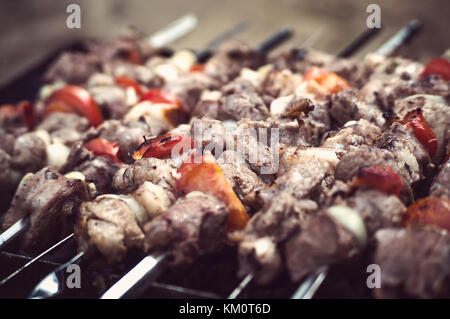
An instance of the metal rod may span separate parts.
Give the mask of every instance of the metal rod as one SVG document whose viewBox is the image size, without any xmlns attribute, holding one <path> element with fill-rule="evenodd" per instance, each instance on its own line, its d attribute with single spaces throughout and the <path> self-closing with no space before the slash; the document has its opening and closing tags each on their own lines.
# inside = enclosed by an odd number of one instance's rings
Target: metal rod
<svg viewBox="0 0 450 319">
<path fill-rule="evenodd" d="M 21 218 L 15 223 L 2 233 L 0 235 L 0 249 L 1 249 L 7 244 L 23 232 L 27 227 L 29 223 L 28 218 Z"/>
<path fill-rule="evenodd" d="M 316 273 L 306 278 L 294 293 L 290 299 L 312 299 L 315 294 L 325 279 L 328 273 L 328 266 L 321 267 Z"/>
<path fill-rule="evenodd" d="M 382 29 L 380 28 L 368 28 L 349 44 L 337 54 L 337 57 L 344 58 L 348 57 L 354 54 L 373 37 Z"/>
<path fill-rule="evenodd" d="M 148 283 L 156 278 L 159 274 L 158 272 L 162 269 L 166 259 L 167 254 L 162 254 L 158 256 L 149 255 L 144 258 L 124 276 L 104 293 L 101 297 L 101 299 L 119 299 L 123 297 L 133 289 L 135 293 L 138 292 L 134 289 L 141 285 L 140 289 L 144 288 L 143 284 Z"/>
<path fill-rule="evenodd" d="M 197 25 L 198 21 L 197 17 L 193 14 L 187 14 L 181 18 L 171 23 L 167 26 L 160 30 L 155 33 L 148 38 L 151 45 L 156 48 L 161 48 L 191 32 Z"/>
<path fill-rule="evenodd" d="M 210 58 L 212 54 L 214 49 L 215 49 L 222 43 L 226 40 L 248 28 L 249 24 L 249 23 L 245 21 L 236 25 L 231 29 L 224 32 L 218 36 L 216 37 L 207 44 L 205 48 L 196 53 L 197 59 L 198 62 L 203 63 Z"/>
<path fill-rule="evenodd" d="M 266 54 L 280 45 L 292 37 L 293 33 L 293 30 L 289 28 L 282 28 L 274 34 L 272 35 L 257 46 L 256 49 L 260 54 Z"/>
<path fill-rule="evenodd" d="M 232 292 L 228 297 L 227 299 L 237 299 L 237 298 L 242 292 L 252 281 L 254 277 L 254 275 L 255 274 L 251 273 L 247 275 L 241 282 Z"/>
<path fill-rule="evenodd" d="M 64 283 L 61 282 L 63 276 L 62 271 L 70 265 L 75 263 L 79 260 L 84 256 L 84 252 L 80 252 L 64 264 L 60 266 L 41 280 L 35 287 L 28 297 L 28 299 L 42 299 L 47 298 L 54 297 L 62 292 L 64 288 Z"/>
<path fill-rule="evenodd" d="M 7 277 L 0 282 L 0 286 L 4 285 L 7 282 L 23 271 L 37 261 L 47 254 L 59 247 L 66 242 L 74 237 L 73 233 L 58 242 L 28 262 L 20 268 L 15 271 L 12 273 Z"/>
<path fill-rule="evenodd" d="M 377 49 L 376 53 L 380 55 L 387 56 L 391 55 L 403 44 L 415 34 L 419 31 L 422 25 L 420 21 L 416 19 L 411 21 L 408 25 L 400 30 L 384 43 L 381 47 Z"/>
</svg>

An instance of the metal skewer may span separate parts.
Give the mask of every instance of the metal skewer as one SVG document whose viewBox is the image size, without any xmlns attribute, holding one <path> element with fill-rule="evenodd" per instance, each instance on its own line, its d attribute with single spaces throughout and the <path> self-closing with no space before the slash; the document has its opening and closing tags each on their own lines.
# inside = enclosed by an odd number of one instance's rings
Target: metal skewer
<svg viewBox="0 0 450 319">
<path fill-rule="evenodd" d="M 147 288 L 149 283 L 160 274 L 164 267 L 165 262 L 167 259 L 168 253 L 155 256 L 149 255 L 144 258 L 124 276 L 110 288 L 101 296 L 101 299 L 119 299 L 132 292 L 136 295 L 141 290 Z"/>
<path fill-rule="evenodd" d="M 152 46 L 156 48 L 160 48 L 165 46 L 171 43 L 187 34 L 193 30 L 197 25 L 198 21 L 197 17 L 193 14 L 188 14 L 171 23 L 167 26 L 160 30 L 156 32 L 148 38 L 149 42 Z"/>
<path fill-rule="evenodd" d="M 248 28 L 249 23 L 244 21 L 238 24 L 231 29 L 226 31 L 215 38 L 208 43 L 205 48 L 196 53 L 197 60 L 199 63 L 203 63 L 211 57 L 214 49 L 215 49 L 226 40 Z"/>
<path fill-rule="evenodd" d="M 26 218 L 21 218 L 15 223 L 2 233 L 0 235 L 0 249 L 1 249 L 19 235 L 26 229 L 29 224 L 29 220 Z"/>
<path fill-rule="evenodd" d="M 384 56 L 388 56 L 393 54 L 399 47 L 405 43 L 414 35 L 419 31 L 422 25 L 419 20 L 416 19 L 409 22 L 409 24 L 400 30 L 389 39 L 380 47 L 376 51 L 375 53 Z"/>
<path fill-rule="evenodd" d="M 20 268 L 15 271 L 0 282 L 0 287 L 13 278 L 21 272 L 23 271 L 35 262 L 42 258 L 44 256 L 51 252 L 57 248 L 58 248 L 63 244 L 74 237 L 73 233 L 61 240 L 57 243 L 46 250 L 28 262 Z"/>
<path fill-rule="evenodd" d="M 28 297 L 28 299 L 41 299 L 53 297 L 59 294 L 63 291 L 64 287 L 63 272 L 65 268 L 74 263 L 80 260 L 84 254 L 84 252 L 80 252 L 66 263 L 60 266 L 55 270 L 41 280 L 35 287 L 31 293 Z"/>
</svg>

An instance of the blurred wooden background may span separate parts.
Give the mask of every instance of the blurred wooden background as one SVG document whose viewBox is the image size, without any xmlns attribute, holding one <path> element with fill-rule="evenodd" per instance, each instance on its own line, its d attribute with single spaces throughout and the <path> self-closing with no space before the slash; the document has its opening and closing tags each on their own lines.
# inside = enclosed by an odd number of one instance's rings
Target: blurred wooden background
<svg viewBox="0 0 450 319">
<path fill-rule="evenodd" d="M 366 8 L 371 2 L 381 6 L 381 18 L 383 29 L 374 41 L 361 52 L 360 56 L 375 48 L 411 19 L 418 18 L 424 23 L 424 29 L 409 46 L 410 56 L 424 62 L 444 52 L 450 46 L 449 23 L 450 0 L 268 0 L 88 0 L 0 0 L 0 85 L 10 80 L 37 62 L 55 49 L 75 39 L 90 37 L 110 37 L 120 34 L 126 25 L 132 24 L 144 31 L 151 33 L 188 12 L 196 13 L 200 23 L 195 31 L 173 45 L 176 48 L 200 48 L 216 35 L 239 22 L 246 20 L 251 24 L 249 29 L 239 36 L 255 44 L 281 26 L 292 26 L 296 32 L 295 38 L 287 46 L 301 44 L 315 31 L 321 27 L 325 28 L 322 36 L 313 46 L 331 53 L 336 53 L 366 28 Z M 66 6 L 71 3 L 78 3 L 82 8 L 82 29 L 71 29 L 66 28 Z"/>
</svg>

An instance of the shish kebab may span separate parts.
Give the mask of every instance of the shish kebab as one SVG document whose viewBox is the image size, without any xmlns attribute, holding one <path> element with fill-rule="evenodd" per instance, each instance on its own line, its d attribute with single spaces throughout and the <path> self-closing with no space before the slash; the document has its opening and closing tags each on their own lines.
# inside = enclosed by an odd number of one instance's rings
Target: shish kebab
<svg viewBox="0 0 450 319">
<path fill-rule="evenodd" d="M 291 209 L 287 207 L 280 205 L 279 202 L 281 201 L 279 197 L 274 205 L 273 201 L 271 207 L 270 204 L 264 209 L 268 212 L 266 212 L 269 217 L 264 218 L 264 214 L 263 213 L 262 218 L 259 218 L 259 223 L 257 217 L 256 219 L 256 215 L 254 216 L 255 220 L 254 220 L 250 222 L 250 226 L 254 225 L 249 229 L 253 228 L 254 231 L 258 231 L 258 227 L 263 237 L 265 233 L 267 236 L 267 232 L 264 232 L 264 227 L 266 224 L 266 227 L 270 227 L 269 223 L 270 219 L 270 210 L 272 210 L 272 214 L 276 214 L 278 206 L 278 210 L 289 211 Z M 335 136 L 332 135 L 329 139 L 324 141 L 323 147 L 335 147 L 341 143 L 340 140 L 346 136 L 352 136 L 353 135 L 349 135 L 348 134 L 349 129 L 353 127 L 353 130 L 358 127 L 353 124 L 354 125 L 348 126 L 349 127 L 343 129 L 341 133 L 339 133 Z M 339 93 L 337 94 L 342 96 L 337 96 L 333 99 L 331 108 L 332 116 L 337 117 L 334 119 L 339 119 L 340 116 L 341 118 L 342 124 L 345 124 L 346 121 L 351 119 L 345 117 L 344 113 L 336 113 L 334 109 L 343 111 L 342 106 L 345 106 L 345 104 L 340 107 L 339 106 L 339 99 L 342 99 L 345 94 L 343 93 Z M 448 137 L 445 137 L 447 136 L 441 134 L 443 130 L 442 128 L 443 128 L 442 124 L 444 124 L 444 132 L 445 130 L 445 123 L 436 123 L 435 119 L 431 118 L 430 120 L 429 116 L 430 112 L 428 110 L 427 122 L 431 122 L 431 126 L 438 136 L 438 140 L 440 140 L 440 147 L 439 147 L 442 151 L 442 145 Z M 350 160 L 348 159 L 357 158 L 362 158 L 362 161 L 367 160 L 367 156 L 365 157 L 361 155 L 365 152 L 362 151 L 362 149 L 360 153 L 353 153 L 350 155 L 346 157 L 346 156 L 343 157 L 340 162 L 336 161 L 343 164 L 340 168 L 338 163 L 338 168 L 342 171 L 344 166 L 345 165 L 341 162 L 347 162 Z M 313 151 L 308 149 L 304 150 L 302 150 L 301 148 L 296 151 L 295 152 L 297 157 L 297 161 L 300 163 L 310 156 L 311 159 L 312 154 L 308 154 L 308 151 Z M 299 261 L 304 260 L 305 262 L 308 260 L 314 260 L 314 257 L 309 255 L 305 253 L 306 254 L 299 256 L 301 257 L 293 255 L 290 259 L 291 265 L 293 261 L 295 266 L 295 261 Z M 290 240 L 294 242 L 289 247 L 289 249 L 287 249 L 285 254 L 289 257 L 289 254 L 291 254 L 296 251 L 297 247 L 302 247 L 300 242 L 295 242 L 294 240 Z M 314 223 L 311 224 L 311 228 L 310 230 L 305 225 L 305 231 L 303 239 L 308 238 L 308 234 L 310 235 L 309 239 L 315 233 L 310 233 L 307 231 L 313 232 L 314 230 L 314 226 L 316 229 L 318 225 L 312 226 Z M 313 245 L 311 249 L 315 249 L 314 248 L 313 242 L 320 243 L 321 241 L 319 237 L 317 236 L 322 236 L 319 234 L 327 233 L 331 233 L 323 231 L 322 233 L 316 233 L 314 239 L 311 243 L 311 245 Z M 294 280 L 299 280 L 296 278 L 301 278 L 303 277 L 305 273 L 307 273 L 309 268 L 306 268 L 304 266 L 298 268 L 300 269 L 304 268 L 306 269 L 303 269 L 303 275 L 298 275 L 294 273 Z M 268 271 L 267 267 L 270 267 L 270 263 L 267 261 L 271 259 L 267 256 L 271 254 L 266 254 L 266 268 L 265 270 L 266 276 L 270 276 L 270 271 Z M 445 102 L 439 106 L 440 108 L 440 114 L 446 114 Z M 288 152 L 286 160 L 288 160 L 295 161 L 295 157 L 291 154 L 290 156 Z M 325 152 L 326 150 L 322 148 L 323 149 L 317 149 L 317 151 L 321 150 L 323 154 L 322 155 L 321 159 L 323 160 L 327 160 L 325 157 Z M 362 106 L 358 104 L 358 108 L 360 108 L 358 117 L 359 117 L 364 114 Z M 426 84 L 422 81 L 427 81 L 430 80 L 425 77 L 423 80 L 418 80 L 419 84 L 422 82 L 422 84 Z M 363 125 L 363 123 L 359 123 L 358 125 L 360 130 L 365 126 L 369 125 L 367 124 Z M 376 135 L 375 135 L 368 139 L 366 143 L 371 141 L 370 140 L 377 137 L 376 136 Z M 405 185 L 406 185 L 412 182 L 408 179 L 406 183 L 405 181 Z M 402 177 L 407 177 L 408 175 L 403 172 Z M 426 166 L 423 162 L 423 159 L 419 161 L 421 164 Z M 361 204 L 363 208 L 365 206 L 369 207 L 372 205 L 367 205 Z M 411 94 L 418 93 L 423 93 L 421 92 L 414 92 L 414 88 Z M 365 131 L 369 131 L 370 127 L 366 127 Z M 349 166 L 352 167 L 356 167 L 359 165 L 355 165 L 354 164 Z M 430 106 L 426 106 L 424 110 L 429 109 Z M 260 257 L 264 259 L 264 254 L 262 253 Z M 381 141 L 377 146 L 382 147 Z M 286 226 L 294 224 L 294 223 L 288 224 L 290 223 L 286 223 Z M 320 157 L 320 153 L 315 154 L 315 155 Z M 292 213 L 294 216 L 291 217 L 295 219 L 295 213 Z M 432 92 L 432 90 L 429 86 L 428 90 Z M 353 134 L 354 137 L 358 135 L 359 134 Z M 282 215 L 281 211 L 280 211 L 280 215 L 280 219 Z M 283 232 L 283 230 L 278 230 L 278 232 Z M 359 201 L 359 202 L 364 199 L 362 197 Z M 349 139 L 347 143 L 352 142 Z M 412 180 L 417 182 L 417 177 L 416 175 L 416 180 Z M 405 198 L 406 202 L 408 199 L 406 196 Z M 273 216 L 273 218 L 277 218 L 276 215 Z M 262 260 L 262 264 L 264 265 L 264 260 Z M 373 127 L 374 130 L 378 129 L 375 127 Z M 444 116 L 444 118 L 448 118 L 448 116 Z M 301 188 L 296 189 L 301 191 Z M 368 212 L 367 211 L 363 214 L 367 214 Z M 305 216 L 306 218 L 305 213 L 301 213 Z M 418 149 L 421 147 L 417 145 Z M 332 159 L 330 155 L 330 157 L 328 160 Z M 300 237 L 302 234 L 302 232 L 300 232 Z M 319 256 L 316 256 L 315 258 L 319 258 Z M 403 116 L 406 114 L 400 114 Z M 341 177 L 343 176 L 341 171 Z M 285 202 L 289 204 L 289 201 Z M 347 215 L 351 215 L 349 212 Z M 302 265 L 301 262 L 300 261 L 300 266 Z M 356 113 L 352 116 L 357 115 Z M 269 232 L 269 238 L 271 235 L 270 234 Z M 406 150 L 405 152 L 404 156 L 405 154 L 406 156 Z M 320 219 L 324 218 L 322 216 Z M 249 227 L 247 227 L 247 231 L 248 229 Z M 263 242 L 261 242 L 262 246 Z M 442 152 L 441 155 L 439 156 L 442 156 Z M 266 245 L 264 246 L 267 246 L 267 242 Z M 425 89 L 427 89 L 426 86 Z M 357 142 L 357 140 L 354 141 Z M 375 153 L 374 156 L 376 156 Z M 291 159 L 288 158 L 291 157 Z M 357 170 L 357 168 L 354 169 Z M 323 244 L 326 245 L 326 243 Z M 409 100 L 408 103 L 410 102 Z M 423 143 L 423 138 L 422 141 Z M 382 164 L 377 164 L 380 165 Z M 306 173 L 301 173 L 304 174 Z M 335 213 L 338 214 L 340 213 Z M 398 222 L 398 217 L 397 220 Z M 320 227 L 320 222 L 319 225 Z"/>
<path fill-rule="evenodd" d="M 347 58 L 356 52 L 362 47 L 374 36 L 380 31 L 376 28 L 371 28 L 373 29 L 368 29 L 363 32 L 355 39 L 351 42 L 339 52 L 336 56 L 339 58 Z M 227 299 L 237 299 L 246 288 L 254 279 L 254 272 L 250 272 L 230 294 Z M 300 48 L 304 48 L 311 47 L 312 45 L 308 39 Z"/>
<path fill-rule="evenodd" d="M 270 50 L 275 47 L 278 43 L 280 43 L 288 38 L 291 33 L 291 31 L 286 29 L 284 29 L 277 33 L 268 40 L 263 42 L 259 47 L 258 50 L 259 54 L 265 54 L 266 51 Z"/>
<path fill-rule="evenodd" d="M 118 105 L 122 108 L 121 103 L 115 100 L 115 97 L 122 91 L 115 88 L 111 91 L 110 87 L 106 86 L 105 88 L 101 82 L 106 80 L 91 73 L 86 73 L 90 76 L 90 81 L 94 83 L 90 91 L 93 95 L 100 105 L 106 104 L 107 109 L 106 110 L 107 114 L 112 114 L 117 113 Z M 78 59 L 75 57 L 71 58 L 64 55 L 50 68 L 45 77 L 50 78 L 54 81 L 61 78 L 70 84 L 74 82 L 73 76 L 69 75 L 72 73 L 78 74 L 76 70 L 71 69 L 67 70 L 68 59 Z M 132 134 L 132 136 L 139 136 L 150 135 L 145 125 L 137 123 L 134 129 L 130 124 L 125 128 L 124 132 L 117 132 L 114 137 L 114 132 L 112 135 L 122 148 L 122 158 L 126 157 L 126 154 L 137 146 L 139 144 L 131 143 L 127 140 L 127 136 L 121 139 L 118 136 L 126 131 Z M 116 85 L 128 87 L 132 89 L 136 88 L 139 92 L 144 90 L 135 82 L 127 76 L 121 76 L 126 71 L 130 72 L 131 72 L 130 77 L 134 75 L 139 79 L 142 75 L 141 69 L 137 69 L 141 66 L 136 67 L 136 70 L 130 69 L 132 71 L 124 70 L 120 66 L 113 65 L 105 68 L 116 76 Z M 184 32 L 191 30 L 192 20 L 192 16 L 188 16 L 171 24 L 170 27 L 160 31 L 155 35 L 158 39 L 157 43 L 163 43 L 163 38 L 164 32 L 167 32 L 169 38 L 173 38 L 175 34 L 179 34 L 180 36 L 185 33 L 180 33 L 180 27 L 186 26 L 188 28 Z M 199 57 L 204 59 L 208 52 L 215 49 L 220 42 L 225 40 L 230 36 L 245 29 L 248 24 L 240 23 L 240 24 L 215 38 L 209 45 L 199 53 Z M 24 229 L 27 225 L 27 220 L 19 220 L 1 235 L 0 247 L 5 244 Z M 84 90 L 71 86 L 62 89 L 56 92 L 56 96 L 53 100 L 61 100 L 73 98 L 77 99 L 77 95 L 87 94 Z M 116 123 L 113 121 L 107 124 L 105 123 L 99 126 L 97 131 L 91 129 L 87 131 L 87 136 L 83 138 L 91 139 L 97 135 L 108 135 L 112 136 L 110 131 L 118 128 Z M 142 96 L 142 100 L 147 100 L 154 101 L 162 98 L 169 99 L 166 96 L 158 97 L 159 91 L 157 90 L 150 90 L 145 93 L 149 96 Z M 39 133 L 46 133 L 41 131 L 49 126 L 61 126 L 57 123 L 51 117 L 39 126 L 40 130 Z M 192 59 L 187 51 L 182 51 L 171 58 L 176 63 L 182 61 L 187 55 L 188 59 Z M 101 115 L 96 115 L 100 113 L 98 112 L 89 111 L 88 116 L 92 123 L 97 123 L 101 121 Z M 51 161 L 51 164 L 64 171 L 68 172 L 68 163 L 64 164 L 64 160 L 59 159 L 56 164 Z M 103 178 L 103 181 L 100 185 L 96 182 L 97 191 L 103 192 L 108 183 L 108 178 Z M 89 149 L 95 152 L 95 150 L 102 146 L 96 141 L 85 144 Z M 163 63 L 159 62 L 156 68 L 163 69 L 158 72 L 167 72 L 167 68 L 171 66 L 166 67 Z M 80 160 L 72 157 L 72 154 L 74 150 L 74 147 L 72 147 L 72 153 L 64 155 L 66 156 L 65 160 Z M 128 120 L 131 123 L 136 117 L 136 112 L 130 112 Z M 96 162 L 91 163 L 100 170 L 104 164 Z M 57 131 L 58 137 L 63 134 L 67 135 L 67 131 L 63 130 L 63 132 Z M 92 100 L 92 98 L 87 98 L 87 104 L 96 104 Z M 59 115 L 57 112 L 54 117 L 56 121 L 61 120 Z M 99 81 L 100 85 L 97 90 L 95 85 L 95 81 Z M 83 168 L 89 172 L 89 165 L 85 164 Z M 151 133 L 154 134 L 159 134 L 154 128 Z M 100 178 L 94 178 L 94 182 L 100 181 Z M 74 145 L 74 142 L 70 141 L 69 147 Z M 120 111 L 117 115 L 120 116 L 124 111 Z M 156 122 L 161 119 L 152 120 L 152 123 Z M 102 50 L 102 48 L 94 48 L 94 50 Z M 98 142 L 105 144 L 106 142 L 102 140 Z M 114 147 L 108 144 L 103 146 L 110 147 Z M 49 99 L 52 100 L 54 94 L 52 94 Z M 107 51 L 105 55 L 112 55 Z M 69 74 L 68 76 L 64 76 L 65 72 Z M 102 100 L 106 99 L 106 101 L 102 104 Z M 68 134 L 69 138 L 74 134 Z M 52 101 L 46 103 L 51 105 Z M 178 109 L 173 106 L 174 111 Z M 53 151 L 57 151 L 60 149 L 53 149 Z M 165 118 L 160 122 L 164 123 Z M 73 163 L 72 165 L 79 164 L 81 163 Z M 143 75 L 148 79 L 148 75 Z M 83 76 L 81 78 L 87 78 L 87 76 Z M 63 110 L 55 109 L 58 111 L 65 111 Z M 72 140 L 76 141 L 75 136 Z M 139 93 L 132 90 L 133 93 Z M 57 156 L 52 156 L 48 155 L 52 158 Z M 108 174 L 106 171 L 103 175 Z M 117 157 L 114 161 L 118 161 Z M 128 76 L 127 72 L 124 74 Z M 78 81 L 80 77 L 79 75 L 77 81 Z M 117 116 L 113 116 L 115 119 Z"/>
<path fill-rule="evenodd" d="M 396 50 L 410 39 L 415 33 L 419 31 L 421 24 L 419 20 L 413 20 L 406 26 L 384 43 L 381 47 L 377 49 L 375 55 L 377 59 L 381 59 L 384 57 L 392 56 Z M 295 299 L 308 299 L 312 298 L 320 286 L 325 279 L 328 271 L 328 267 L 324 266 L 309 277 L 299 287 L 293 295 L 292 298 Z"/>
<path fill-rule="evenodd" d="M 207 52 L 216 48 L 219 43 L 222 42 L 234 34 L 241 31 L 245 28 L 247 24 L 242 23 L 215 38 L 204 50 L 200 52 L 199 57 L 204 57 Z M 100 180 L 105 178 L 104 174 L 101 173 L 101 171 L 104 171 L 103 165 L 98 166 L 96 158 L 92 159 L 92 155 L 85 158 L 81 157 L 79 160 L 75 159 L 75 162 L 81 160 L 85 162 L 87 159 L 87 164 L 82 165 L 87 168 L 87 175 L 85 170 L 79 170 L 88 176 L 92 176 L 93 170 L 95 174 L 95 169 L 100 170 L 100 174 Z M 3 280 L 0 284 L 4 284 L 5 283 L 21 271 L 46 254 L 55 249 L 59 247 L 59 245 L 54 245 L 25 265 Z M 80 157 L 78 153 L 81 150 L 88 151 L 83 148 L 78 148 L 82 145 L 75 144 L 69 156 L 68 162 L 70 162 L 74 160 L 72 157 Z M 93 178 L 94 186 L 100 194 L 105 193 L 100 190 L 104 188 L 97 182 L 98 178 Z M 97 155 L 113 155 L 114 161 L 109 162 L 105 164 L 113 165 L 118 159 L 117 154 L 102 154 L 101 152 Z M 67 237 L 60 242 L 61 244 L 73 237 L 73 234 Z M 272 41 L 280 39 L 278 36 L 277 39 L 274 38 L 270 39 L 270 43 L 275 43 Z M 282 31 L 280 34 L 284 37 L 286 35 L 286 31 Z M 73 178 L 80 178 L 80 174 L 75 174 Z M 149 133 L 144 131 L 142 135 L 146 135 Z M 135 136 L 136 141 L 140 138 L 138 133 L 138 137 Z M 101 184 L 105 184 L 105 180 L 103 180 Z M 110 183 L 110 181 L 106 180 L 106 184 Z M 127 131 L 125 135 L 130 135 Z M 70 165 L 69 163 L 66 163 L 65 166 Z M 64 166 L 60 169 L 64 171 Z M 137 144 L 131 148 L 135 148 Z M 87 138 L 90 138 L 88 133 Z M 97 154 L 93 149 L 94 153 Z M 101 128 L 102 124 L 99 128 Z M 121 133 L 119 130 L 119 134 Z M 73 173 L 69 173 L 69 175 Z"/>
<path fill-rule="evenodd" d="M 197 24 L 197 17 L 192 14 L 187 14 L 145 39 L 144 42 L 155 49 L 162 48 L 172 42 L 184 36 L 193 30 Z M 0 235 L 0 249 L 24 230 L 29 223 L 25 220 L 21 219 Z M 35 112 L 31 103 L 22 102 L 18 106 L 19 110 L 22 105 L 25 109 L 21 115 L 22 120 L 28 127 L 30 130 L 35 124 Z M 61 151 L 65 152 L 64 148 L 59 146 L 59 144 L 47 146 L 52 149 L 47 151 L 49 157 L 50 153 Z M 65 78 L 69 84 L 72 82 L 78 83 L 79 79 L 75 79 Z M 0 113 L 6 113 L 5 110 L 11 108 L 7 106 L 2 106 L 0 109 Z M 60 162 L 58 159 L 50 160 L 51 165 L 60 164 L 55 162 Z M 66 63 L 68 58 L 62 55 L 61 59 L 64 60 L 59 64 Z M 38 142 L 40 140 L 31 140 L 27 143 Z M 31 153 L 32 161 L 37 155 Z M 3 114 L 0 117 L 7 117 L 9 114 Z M 15 156 L 22 156 L 22 153 L 16 153 Z M 46 75 L 52 77 L 51 71 Z M 81 66 L 81 69 L 86 69 L 86 66 Z M 5 124 L 5 120 L 2 118 L 2 124 Z M 83 122 L 83 127 L 88 128 Z M 137 54 L 133 54 L 131 56 L 137 56 Z M 20 166 L 24 166 L 28 163 L 24 163 L 24 164 Z M 45 130 L 45 126 L 41 129 Z M 26 153 L 24 155 L 31 155 Z M 30 170 L 34 173 L 33 169 Z"/>
</svg>

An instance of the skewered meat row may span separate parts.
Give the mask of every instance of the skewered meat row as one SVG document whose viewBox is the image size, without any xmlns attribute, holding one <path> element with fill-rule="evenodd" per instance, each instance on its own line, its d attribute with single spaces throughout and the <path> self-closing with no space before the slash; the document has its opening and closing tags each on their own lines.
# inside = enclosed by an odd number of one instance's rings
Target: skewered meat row
<svg viewBox="0 0 450 319">
<path fill-rule="evenodd" d="M 218 162 L 239 198 L 252 210 L 264 206 L 266 211 L 272 211 L 269 205 L 276 206 L 273 199 L 279 196 L 286 197 L 288 207 L 294 206 L 292 215 L 310 214 L 318 209 L 327 193 L 334 184 L 341 186 L 333 177 L 336 164 L 342 162 L 341 155 L 364 144 L 369 144 L 381 132 L 379 126 L 383 124 L 382 112 L 355 100 L 355 95 L 351 92 L 347 98 L 343 91 L 331 97 L 331 103 L 316 87 L 304 86 L 292 91 L 284 92 L 278 91 L 260 79 L 277 77 L 278 69 L 267 73 L 262 69 L 258 74 L 241 72 L 241 76 L 224 86 L 218 92 L 218 86 L 205 86 L 194 94 L 188 87 L 189 97 L 198 96 L 191 101 L 182 99 L 189 109 L 211 111 L 211 104 L 217 103 L 217 111 L 206 115 L 219 121 L 204 118 L 200 120 L 212 126 L 212 141 L 218 136 L 224 140 L 240 143 L 247 149 L 261 149 L 262 156 L 256 164 L 245 158 L 236 165 L 226 166 L 225 155 L 237 156 L 223 146 L 221 151 L 225 150 Z M 171 206 L 174 200 L 174 186 L 177 164 L 167 160 L 152 164 L 157 159 L 142 159 L 119 170 L 113 178 L 115 190 L 128 195 L 107 196 L 82 204 L 78 225 L 80 247 L 95 245 L 102 255 L 112 258 L 107 262 L 114 262 L 122 258 L 126 249 L 141 248 L 144 238 L 140 226 L 155 216 L 142 217 L 138 212 L 144 206 L 144 215 L 156 211 L 158 216 L 144 226 L 146 249 L 161 249 L 170 245 L 175 264 L 189 263 L 199 255 L 216 249 L 225 239 L 226 208 L 220 200 L 205 194 L 189 193 Z M 278 127 L 282 130 L 281 169 L 278 173 L 263 174 L 261 169 L 272 165 L 274 158 L 271 150 L 259 144 L 251 135 L 251 129 L 259 127 L 269 128 Z M 421 143 L 410 146 L 408 139 L 416 139 L 410 133 L 396 141 L 386 132 L 385 137 L 377 141 L 376 148 L 399 149 L 399 155 L 393 159 L 393 163 L 407 151 L 415 150 L 414 156 L 421 153 L 417 176 L 408 172 L 401 176 L 410 177 L 409 183 L 418 181 L 423 167 L 427 167 L 430 161 Z M 135 129 L 138 118 L 123 134 L 117 133 L 128 122 L 104 123 L 105 128 L 98 127 L 88 136 L 105 137 L 109 134 L 118 134 L 112 140 L 119 143 L 122 158 L 139 144 L 138 135 L 122 144 L 117 140 L 121 137 L 128 137 L 129 131 Z M 92 155 L 82 156 L 74 154 L 75 162 L 63 171 L 90 169 L 90 162 L 96 158 Z M 153 196 L 166 194 L 165 206 L 154 208 L 155 201 L 147 201 L 146 192 Z M 145 135 L 158 134 L 171 129 L 193 133 L 185 126 L 170 125 Z M 271 241 L 263 239 L 254 245 L 275 254 L 276 249 Z M 302 217 L 296 222 L 282 216 L 279 221 L 296 230 L 299 226 L 295 223 L 306 224 Z M 341 226 L 337 236 L 350 244 L 355 239 Z M 192 211 L 199 214 L 198 218 L 185 214 L 181 220 L 185 207 L 201 207 Z M 342 109 L 349 110 L 349 105 L 354 111 L 344 116 L 359 122 L 348 124 L 348 119 L 340 118 Z M 205 247 L 204 240 L 214 235 L 218 236 L 211 247 Z M 292 95 L 280 109 L 278 98 L 283 99 L 287 93 Z M 444 128 L 440 134 L 443 138 L 439 141 L 441 151 L 447 137 Z M 291 235 L 291 230 L 278 236 L 281 243 Z M 224 125 L 232 125 L 236 129 L 230 134 L 224 132 Z M 106 210 L 101 206 L 114 208 L 118 213 L 101 214 Z M 193 74 L 187 74 L 185 79 L 181 76 L 174 80 L 192 81 Z M 335 131 L 335 135 L 330 137 L 326 135 L 332 128 L 337 129 L 343 125 L 344 129 Z M 318 171 L 311 171 L 311 162 L 321 160 L 317 166 Z M 402 127 L 398 124 L 391 134 L 396 138 Z M 300 80 L 293 73 L 286 76 L 295 83 Z M 72 154 L 83 147 L 78 143 L 72 146 Z M 87 158 L 84 169 L 76 157 Z M 161 176 L 158 171 L 161 166 L 170 174 Z M 434 129 L 442 128 L 442 123 L 430 124 Z M 335 228 L 339 226 L 332 217 L 328 216 Z M 156 125 L 146 120 L 151 129 Z M 205 101 L 209 106 L 198 108 Z M 109 232 L 111 241 L 104 240 Z M 227 58 L 241 55 L 226 54 Z M 168 81 L 165 88 L 169 88 L 172 82 Z M 349 175 L 343 178 L 348 180 L 354 177 Z M 182 222 L 192 220 L 192 225 Z M 114 165 L 110 160 L 105 166 Z M 317 124 L 321 125 L 321 129 L 317 131 Z M 310 176 L 306 184 L 304 177 Z M 269 187 L 264 185 L 276 181 Z M 234 70 L 233 77 L 239 74 Z M 207 93 L 213 87 L 215 91 Z M 298 134 L 297 127 L 303 134 Z M 284 210 L 275 207 L 279 212 Z M 168 89 L 173 93 L 176 89 Z M 329 108 L 335 112 L 327 112 Z"/>
</svg>

